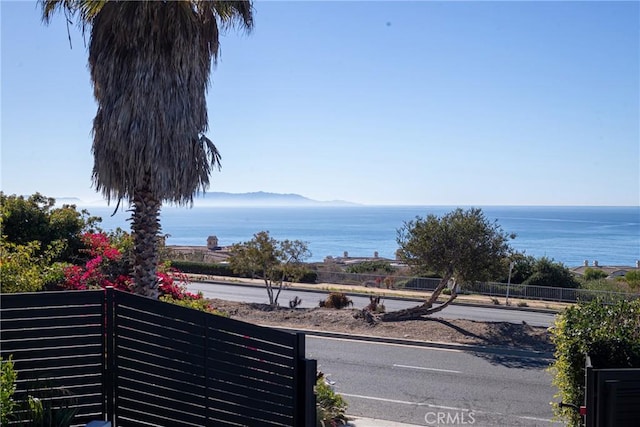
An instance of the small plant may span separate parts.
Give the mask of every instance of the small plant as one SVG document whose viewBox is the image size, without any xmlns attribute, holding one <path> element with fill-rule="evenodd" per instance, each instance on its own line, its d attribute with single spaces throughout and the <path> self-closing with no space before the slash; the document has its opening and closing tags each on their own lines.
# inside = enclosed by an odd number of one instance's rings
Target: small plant
<svg viewBox="0 0 640 427">
<path fill-rule="evenodd" d="M 381 297 L 379 296 L 369 296 L 370 302 L 364 309 L 365 310 L 374 313 L 384 313 L 386 310 L 385 306 L 381 302 Z"/>
<path fill-rule="evenodd" d="M 445 295 L 451 295 L 451 289 L 447 288 L 445 288 L 444 290 L 443 288 L 442 294 Z"/>
<path fill-rule="evenodd" d="M 4 426 L 7 425 L 13 413 L 13 410 L 15 406 L 15 401 L 12 399 L 16 389 L 16 373 L 14 369 L 14 364 L 11 355 L 7 361 L 0 358 L 0 425 Z"/>
<path fill-rule="evenodd" d="M 32 386 L 32 390 L 28 392 L 27 398 L 20 406 L 21 418 L 17 425 L 27 425 L 33 427 L 67 427 L 71 426 L 78 411 L 77 402 L 71 392 L 66 389 L 62 388 L 49 387 L 46 382 L 36 381 Z"/>
<path fill-rule="evenodd" d="M 517 306 L 520 307 L 528 307 L 528 303 L 524 301 L 521 301 L 517 303 Z"/>
<path fill-rule="evenodd" d="M 345 412 L 347 408 L 347 404 L 340 394 L 336 393 L 326 379 L 322 372 L 318 372 L 315 390 L 316 394 L 317 427 L 331 427 L 339 425 L 346 425 L 348 421 Z"/>
<path fill-rule="evenodd" d="M 296 296 L 291 300 L 289 302 L 289 307 L 290 309 L 294 309 L 301 305 L 302 301 L 298 296 Z"/>
<path fill-rule="evenodd" d="M 500 305 L 500 301 L 496 298 L 492 297 L 491 299 L 490 297 L 491 302 L 495 305 Z"/>
<path fill-rule="evenodd" d="M 320 301 L 319 306 L 327 308 L 341 309 L 345 308 L 349 306 L 353 306 L 353 302 L 346 294 L 339 292 L 331 292 L 324 301 Z"/>
</svg>

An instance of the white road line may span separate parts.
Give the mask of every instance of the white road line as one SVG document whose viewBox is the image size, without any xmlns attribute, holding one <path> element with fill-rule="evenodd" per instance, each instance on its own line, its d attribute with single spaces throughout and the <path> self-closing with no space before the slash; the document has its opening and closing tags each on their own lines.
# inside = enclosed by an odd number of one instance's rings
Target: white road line
<svg viewBox="0 0 640 427">
<path fill-rule="evenodd" d="M 423 370 L 440 372 L 455 373 L 461 374 L 462 372 L 461 371 L 453 370 L 442 369 L 432 368 L 423 367 L 406 365 L 396 364 L 391 365 L 394 367 L 396 367 L 410 369 Z"/>
<path fill-rule="evenodd" d="M 430 404 L 422 402 L 413 402 L 398 400 L 368 396 L 359 395 L 343 393 L 339 393 L 343 396 L 352 397 L 370 400 L 382 401 L 390 403 L 394 403 L 410 405 L 421 406 L 425 406 L 430 408 L 443 409 L 462 411 L 470 412 L 470 409 L 452 407 L 437 405 Z"/>
</svg>

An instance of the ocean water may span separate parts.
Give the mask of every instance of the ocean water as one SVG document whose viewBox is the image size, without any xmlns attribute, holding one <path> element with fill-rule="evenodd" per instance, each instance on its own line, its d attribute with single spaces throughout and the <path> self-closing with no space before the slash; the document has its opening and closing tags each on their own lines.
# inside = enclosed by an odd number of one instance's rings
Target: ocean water
<svg viewBox="0 0 640 427">
<path fill-rule="evenodd" d="M 327 256 L 342 256 L 346 250 L 351 257 L 370 257 L 377 251 L 380 257 L 394 258 L 397 248 L 396 231 L 406 221 L 431 214 L 441 215 L 450 212 L 455 207 L 413 206 L 358 206 L 336 207 L 202 207 L 186 208 L 164 207 L 161 214 L 162 233 L 169 235 L 167 243 L 171 245 L 206 245 L 207 236 L 216 235 L 221 246 L 250 240 L 255 233 L 266 229 L 276 239 L 302 240 L 307 242 L 313 256 L 307 261 L 321 261 Z M 511 243 L 513 248 L 537 257 L 546 256 L 569 266 L 579 266 L 587 259 L 591 265 L 595 259 L 601 265 L 634 265 L 640 258 L 640 207 L 491 207 L 481 207 L 487 218 L 497 221 L 505 232 L 518 235 Z M 121 210 L 112 217 L 113 208 L 89 207 L 89 213 L 103 217 L 102 227 L 107 231 L 119 227 L 129 230 L 129 213 Z"/>
</svg>

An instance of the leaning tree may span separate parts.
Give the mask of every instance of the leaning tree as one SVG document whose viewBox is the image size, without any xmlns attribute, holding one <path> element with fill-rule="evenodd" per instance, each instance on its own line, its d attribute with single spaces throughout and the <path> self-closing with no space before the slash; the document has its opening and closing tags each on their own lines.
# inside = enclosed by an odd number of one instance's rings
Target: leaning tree
<svg viewBox="0 0 640 427">
<path fill-rule="evenodd" d="M 157 245 L 160 228 L 159 216 L 162 202 L 182 205 L 193 204 L 193 195 L 208 188 L 210 171 L 219 166 L 220 157 L 217 148 L 204 134 L 208 127 L 206 96 L 212 64 L 216 63 L 219 50 L 219 31 L 238 25 L 249 31 L 253 25 L 252 1 L 130 1 L 40 0 L 43 19 L 47 24 L 56 12 L 62 12 L 67 20 L 77 16 L 81 30 L 90 29 L 89 68 L 98 107 L 93 123 L 93 146 L 94 165 L 92 176 L 94 187 L 104 195 L 108 202 L 127 200 L 132 208 L 131 226 L 134 239 L 134 270 L 135 292 L 156 298 L 158 294 L 156 270 L 158 259 Z"/>
<path fill-rule="evenodd" d="M 481 209 L 472 208 L 465 211 L 459 208 L 441 217 L 431 214 L 424 218 L 418 217 L 414 220 L 406 222 L 398 231 L 397 241 L 400 247 L 398 254 L 403 261 L 409 265 L 416 274 L 430 272 L 438 274 L 441 278 L 436 288 L 424 303 L 415 307 L 387 313 L 381 316 L 382 321 L 410 320 L 440 311 L 453 302 L 457 298 L 458 285 L 471 282 L 490 279 L 498 276 L 505 268 L 505 261 L 512 251 L 507 241 L 516 236 L 506 234 L 496 222 L 489 221 L 484 215 Z M 447 285 L 451 291 L 447 301 L 440 305 L 434 305 Z"/>
</svg>

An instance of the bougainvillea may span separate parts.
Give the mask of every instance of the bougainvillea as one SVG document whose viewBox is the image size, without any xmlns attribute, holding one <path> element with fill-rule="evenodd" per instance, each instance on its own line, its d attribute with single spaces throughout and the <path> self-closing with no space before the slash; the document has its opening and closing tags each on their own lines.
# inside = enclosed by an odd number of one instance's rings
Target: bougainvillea
<svg viewBox="0 0 640 427">
<path fill-rule="evenodd" d="M 129 273 L 131 269 L 126 264 L 122 267 L 124 255 L 114 244 L 105 233 L 87 233 L 82 236 L 82 240 L 86 247 L 83 251 L 90 258 L 82 265 L 73 265 L 66 267 L 64 271 L 65 278 L 62 288 L 72 290 L 97 289 L 111 286 L 117 289 L 129 292 L 133 289 L 132 285 L 133 281 Z M 168 266 L 161 266 L 158 270 L 158 279 L 161 296 L 166 296 L 176 300 L 194 300 L 203 298 L 202 294 L 195 294 L 187 291 L 188 277 L 184 274 Z M 128 271 L 123 272 L 123 268 Z"/>
</svg>

